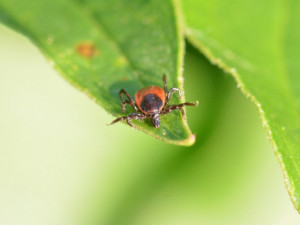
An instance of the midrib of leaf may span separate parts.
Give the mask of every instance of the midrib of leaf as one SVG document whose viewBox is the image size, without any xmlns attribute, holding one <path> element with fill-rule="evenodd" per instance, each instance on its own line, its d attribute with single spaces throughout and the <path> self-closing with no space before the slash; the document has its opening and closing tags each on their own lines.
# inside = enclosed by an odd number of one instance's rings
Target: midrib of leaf
<svg viewBox="0 0 300 225">
<path fill-rule="evenodd" d="M 179 0 L 170 0 L 170 4 L 173 6 L 174 10 L 173 9 L 174 14 L 174 18 L 177 29 L 177 33 L 176 33 L 179 44 L 178 45 L 177 64 L 178 65 L 177 72 L 177 77 L 180 79 L 176 81 L 178 86 L 184 93 L 183 80 L 183 74 L 184 54 L 185 49 L 184 40 L 184 29 L 182 21 L 182 15 L 180 9 Z M 183 94 L 182 99 L 185 100 L 185 95 Z M 187 124 L 185 120 L 186 126 Z M 181 69 L 182 67 L 182 71 Z"/>
<path fill-rule="evenodd" d="M 184 41 L 184 33 L 183 29 L 184 29 L 182 21 L 182 15 L 180 10 L 179 1 L 180 0 L 169 0 L 170 4 L 173 8 L 173 14 L 175 22 L 175 26 L 177 27 L 176 32 L 178 43 L 178 47 L 177 52 L 178 50 L 177 57 L 177 75 L 178 79 L 176 81 L 177 85 L 182 92 L 182 100 L 185 101 L 184 86 L 183 70 L 184 58 L 184 52 L 185 48 Z M 190 140 L 187 140 L 191 142 L 192 142 L 195 137 L 194 135 L 190 135 Z M 187 127 L 188 127 L 187 119 L 186 121 L 184 118 L 183 122 L 186 128 Z"/>
</svg>

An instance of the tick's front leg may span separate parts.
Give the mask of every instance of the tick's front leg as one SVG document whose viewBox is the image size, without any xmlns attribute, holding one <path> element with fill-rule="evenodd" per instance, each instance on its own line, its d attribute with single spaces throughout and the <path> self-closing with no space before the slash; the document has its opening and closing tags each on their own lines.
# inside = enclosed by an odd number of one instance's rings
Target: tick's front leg
<svg viewBox="0 0 300 225">
<path fill-rule="evenodd" d="M 137 127 L 131 123 L 132 118 L 133 119 L 138 120 L 143 120 L 147 118 L 147 116 L 145 114 L 141 113 L 133 113 L 129 115 L 127 119 L 127 123 L 132 127 L 135 128 Z"/>
<path fill-rule="evenodd" d="M 161 114 L 164 115 L 170 113 L 172 111 L 179 109 L 181 111 L 183 118 L 186 118 L 185 113 L 183 107 L 186 106 L 196 106 L 198 105 L 198 101 L 195 102 L 197 103 L 191 103 L 189 102 L 183 103 L 176 105 L 170 105 L 164 108 L 164 109 Z"/>
<path fill-rule="evenodd" d="M 111 125 L 120 121 L 125 121 L 126 119 L 127 124 L 131 126 L 132 127 L 136 128 L 134 124 L 132 124 L 131 120 L 134 119 L 139 120 L 143 120 L 147 118 L 147 116 L 142 113 L 133 113 L 123 117 L 118 118 L 113 121 L 108 125 Z"/>
<path fill-rule="evenodd" d="M 174 92 L 177 92 L 180 100 L 181 98 L 181 93 L 180 89 L 176 88 L 171 88 L 169 92 L 167 93 L 166 97 L 165 106 L 169 103 L 171 96 Z"/>
<path fill-rule="evenodd" d="M 125 108 L 126 104 L 128 104 L 132 106 L 134 110 L 138 112 L 138 109 L 135 103 L 128 93 L 123 89 L 121 89 L 119 93 L 121 100 L 121 102 L 122 112 L 125 113 Z M 123 95 L 121 94 L 123 94 L 130 100 L 125 100 L 123 99 Z"/>
</svg>

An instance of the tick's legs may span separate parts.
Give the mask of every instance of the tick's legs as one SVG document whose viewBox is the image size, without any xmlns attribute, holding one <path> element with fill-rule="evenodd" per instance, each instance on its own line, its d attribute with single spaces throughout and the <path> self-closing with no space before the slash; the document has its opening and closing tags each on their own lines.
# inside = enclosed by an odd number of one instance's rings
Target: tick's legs
<svg viewBox="0 0 300 225">
<path fill-rule="evenodd" d="M 169 103 L 171 96 L 174 92 L 177 92 L 180 100 L 181 98 L 181 91 L 177 88 L 171 88 L 169 92 L 168 93 L 166 92 L 167 93 L 165 102 L 165 106 Z"/>
<path fill-rule="evenodd" d="M 164 73 L 163 78 L 164 88 L 164 92 L 166 93 L 165 105 L 164 103 L 165 106 L 169 103 L 171 96 L 174 92 L 177 92 L 180 99 L 181 99 L 181 93 L 179 89 L 177 88 L 171 88 L 168 92 L 166 81 L 166 76 Z"/>
<path fill-rule="evenodd" d="M 197 103 L 188 103 L 190 102 L 183 103 L 176 105 L 170 105 L 164 108 L 164 109 L 161 114 L 162 115 L 169 113 L 172 111 L 179 109 L 181 112 L 184 119 L 185 117 L 185 113 L 183 107 L 186 106 L 196 106 L 198 105 L 198 101 L 195 102 Z"/>
<path fill-rule="evenodd" d="M 130 126 L 135 128 L 135 127 L 131 122 L 132 119 L 141 120 L 143 120 L 147 118 L 147 116 L 141 113 L 134 113 L 130 114 L 127 116 L 122 117 L 118 118 L 111 122 L 112 123 L 108 125 L 111 125 L 120 121 L 124 121 L 125 119 L 127 122 L 129 126 L 130 124 Z"/>
<path fill-rule="evenodd" d="M 168 91 L 167 89 L 166 76 L 167 75 L 163 74 L 163 78 L 164 88 L 165 93 L 169 92 Z"/>
<path fill-rule="evenodd" d="M 125 108 L 126 104 L 128 104 L 132 106 L 135 110 L 136 111 L 138 111 L 138 109 L 132 98 L 130 96 L 124 89 L 121 89 L 119 93 L 121 100 L 121 105 L 123 113 L 125 113 Z M 129 100 L 125 100 L 124 101 L 123 96 L 122 94 L 126 95 Z"/>
</svg>

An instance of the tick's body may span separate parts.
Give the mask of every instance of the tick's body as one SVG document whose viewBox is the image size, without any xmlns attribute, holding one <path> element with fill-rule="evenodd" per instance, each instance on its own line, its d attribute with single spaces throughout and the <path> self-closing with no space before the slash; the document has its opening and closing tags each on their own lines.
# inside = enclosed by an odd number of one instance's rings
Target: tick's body
<svg viewBox="0 0 300 225">
<path fill-rule="evenodd" d="M 147 114 L 156 113 L 161 111 L 164 105 L 166 96 L 165 97 L 165 93 L 162 88 L 161 88 L 157 86 L 149 86 L 151 87 L 146 87 L 136 92 L 135 97 L 135 101 L 138 107 L 142 112 Z"/>
<path fill-rule="evenodd" d="M 183 108 L 185 106 L 196 106 L 199 102 L 193 103 L 188 103 L 188 102 L 177 105 L 172 105 L 166 106 L 169 102 L 172 93 L 177 92 L 180 98 L 181 96 L 180 90 L 177 88 L 172 88 L 167 92 L 166 77 L 164 74 L 163 78 L 164 86 L 164 91 L 161 87 L 155 86 L 151 86 L 143 88 L 137 91 L 135 95 L 135 103 L 132 99 L 127 92 L 122 88 L 120 92 L 122 111 L 125 112 L 125 105 L 130 104 L 136 111 L 136 113 L 133 113 L 127 116 L 118 118 L 111 123 L 112 124 L 121 121 L 126 120 L 129 125 L 133 127 L 135 126 L 131 122 L 132 119 L 143 120 L 147 118 L 150 118 L 154 127 L 157 128 L 160 126 L 160 116 L 168 113 L 174 110 L 179 109 L 185 118 L 185 114 Z M 122 94 L 127 96 L 128 100 L 124 100 Z"/>
</svg>

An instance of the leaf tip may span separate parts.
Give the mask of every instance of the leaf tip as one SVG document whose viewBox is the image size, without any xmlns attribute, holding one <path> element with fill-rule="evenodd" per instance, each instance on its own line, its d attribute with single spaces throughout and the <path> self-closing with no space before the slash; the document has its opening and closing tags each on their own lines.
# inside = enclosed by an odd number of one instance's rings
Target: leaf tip
<svg viewBox="0 0 300 225">
<path fill-rule="evenodd" d="M 186 146 L 191 146 L 195 143 L 196 139 L 196 135 L 192 134 L 186 139 L 181 141 L 180 140 L 177 144 L 179 145 Z"/>
</svg>

